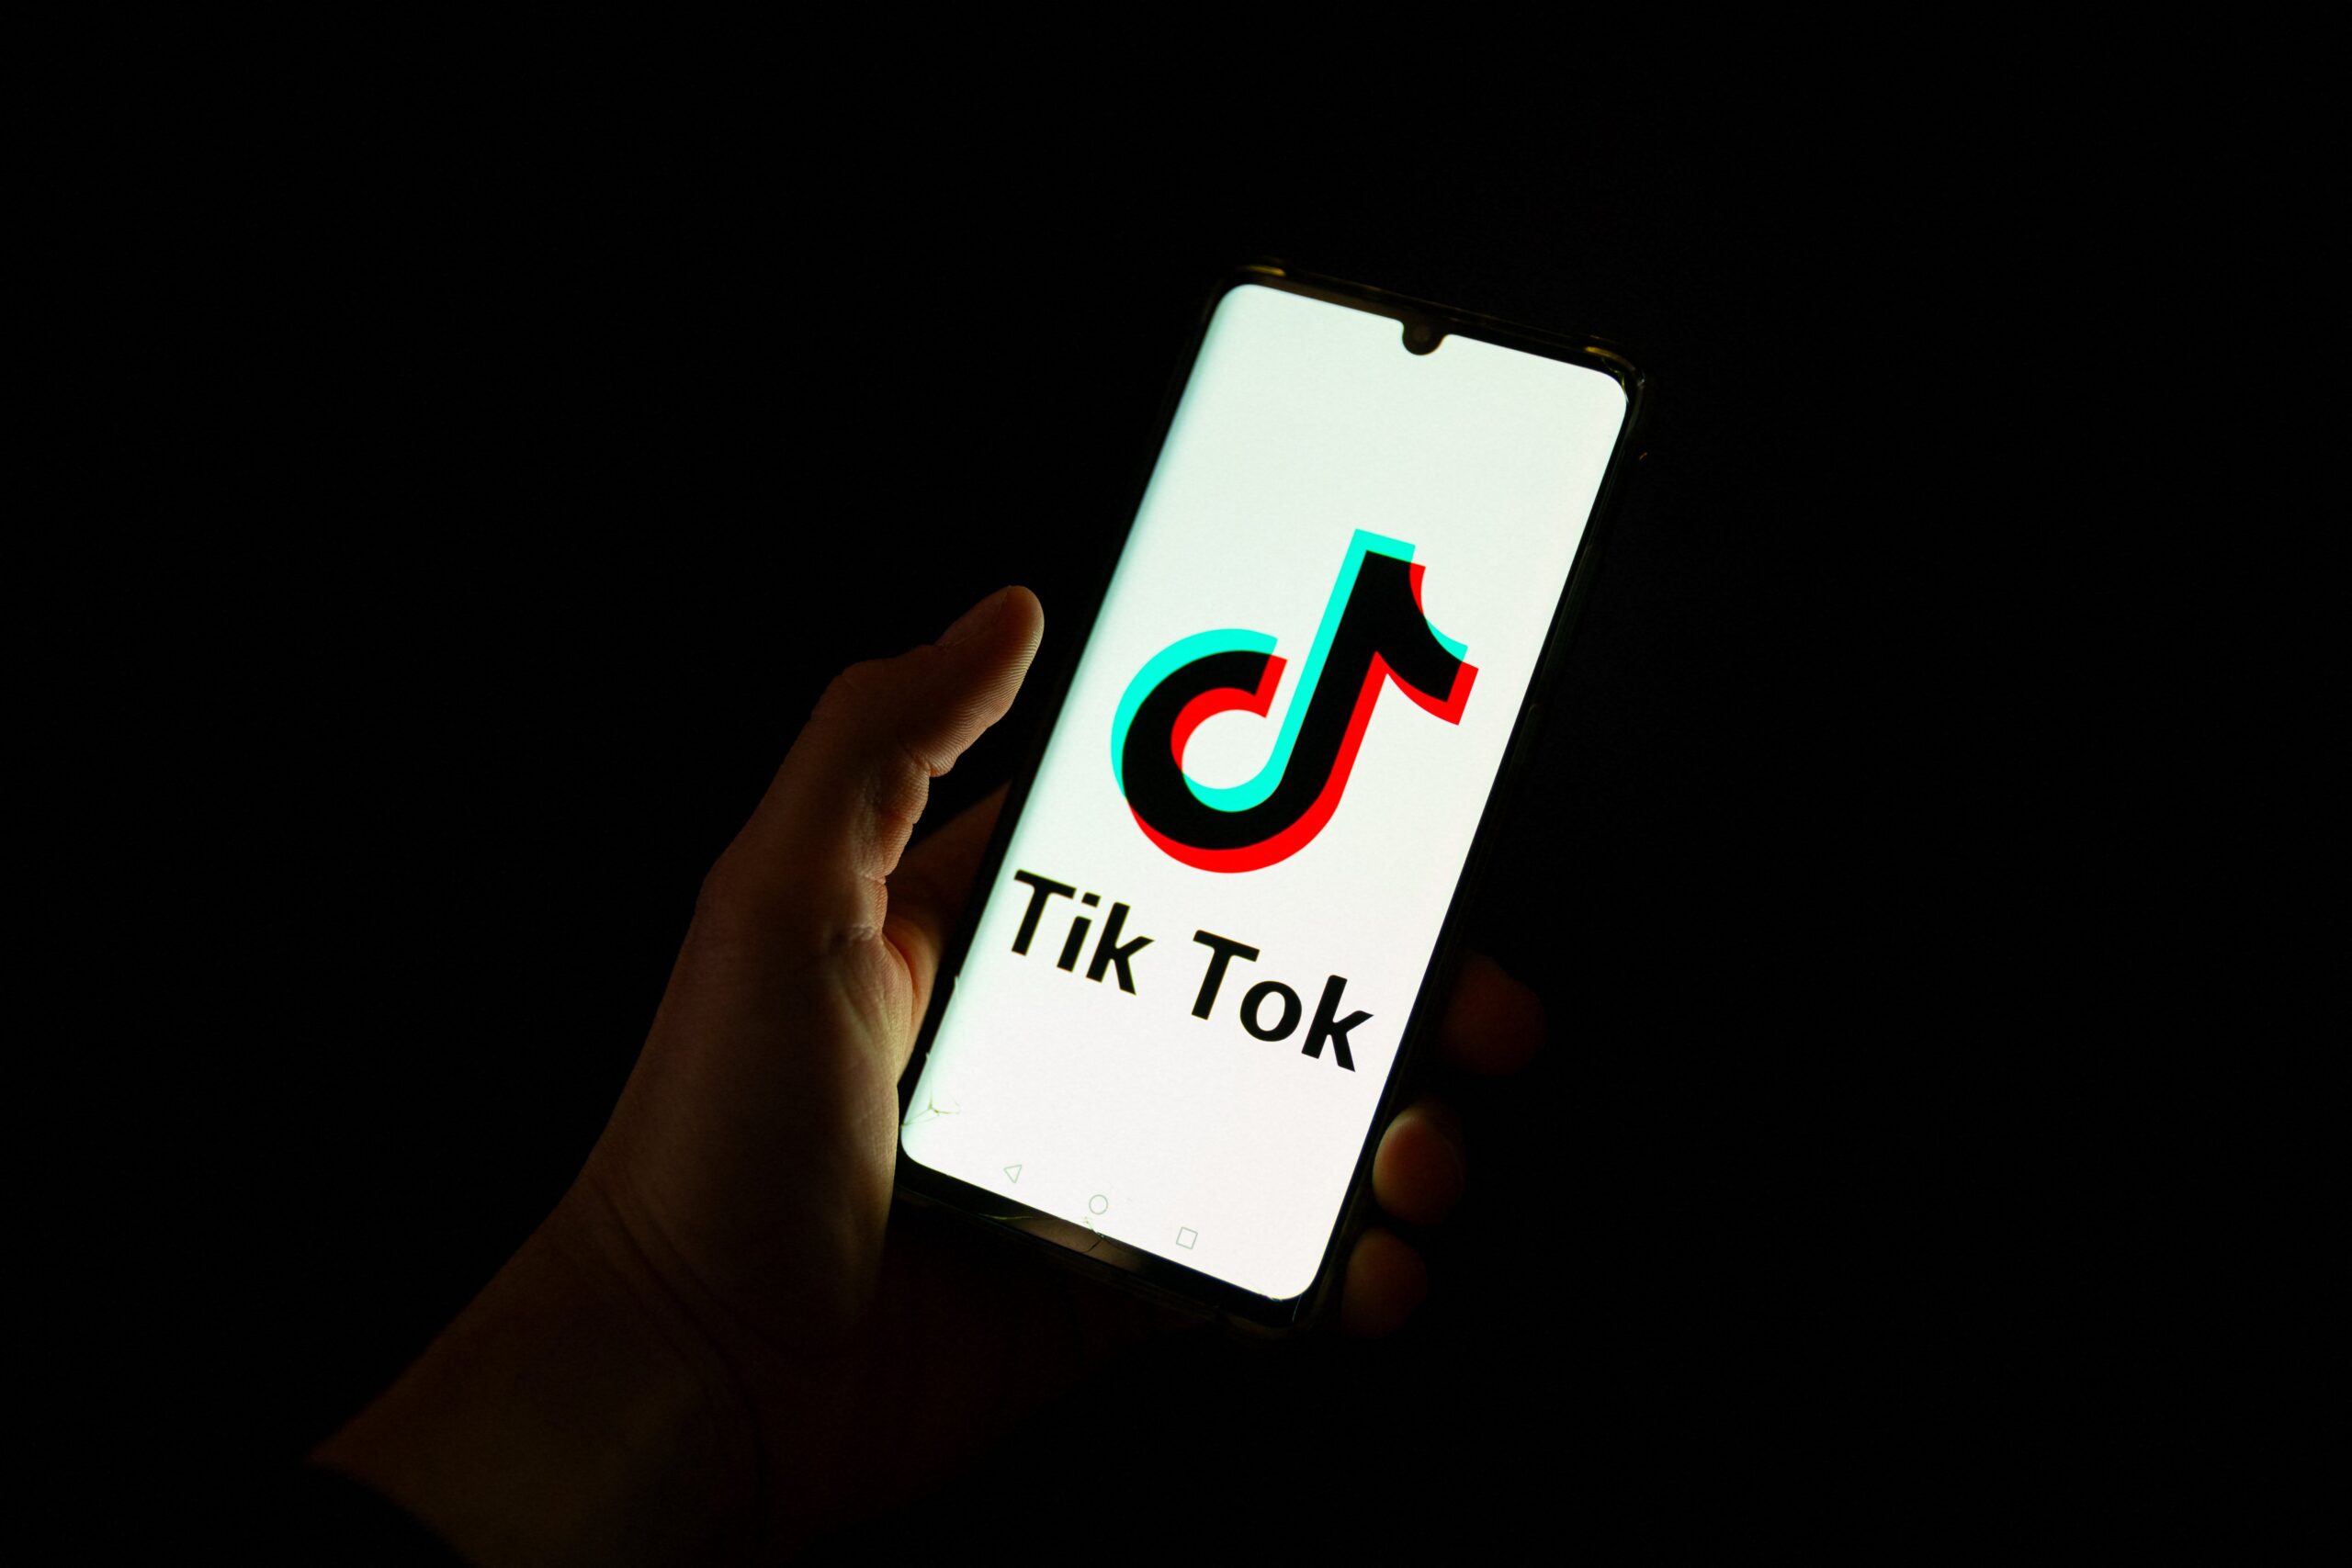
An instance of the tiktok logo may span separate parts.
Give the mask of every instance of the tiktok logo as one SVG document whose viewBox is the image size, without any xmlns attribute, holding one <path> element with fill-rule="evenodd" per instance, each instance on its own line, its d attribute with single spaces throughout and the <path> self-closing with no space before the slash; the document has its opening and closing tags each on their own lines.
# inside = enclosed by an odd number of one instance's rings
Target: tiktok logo
<svg viewBox="0 0 2352 1568">
<path fill-rule="evenodd" d="M 1432 627 L 1419 604 L 1424 565 L 1412 563 L 1412 545 L 1360 530 L 1354 533 L 1268 761 L 1252 780 L 1225 788 L 1202 785 L 1182 769 L 1186 746 L 1197 727 L 1215 714 L 1237 710 L 1266 717 L 1284 668 L 1270 634 L 1244 629 L 1212 630 L 1183 638 L 1148 661 L 1127 688 L 1116 709 L 1112 741 L 1114 777 L 1142 831 L 1169 854 L 1200 870 L 1240 874 L 1273 864 L 1302 850 L 1330 819 L 1339 804 L 1378 698 L 1391 680 L 1408 699 L 1449 724 L 1459 724 L 1477 670 L 1464 661 L 1467 648 Z"/>
</svg>

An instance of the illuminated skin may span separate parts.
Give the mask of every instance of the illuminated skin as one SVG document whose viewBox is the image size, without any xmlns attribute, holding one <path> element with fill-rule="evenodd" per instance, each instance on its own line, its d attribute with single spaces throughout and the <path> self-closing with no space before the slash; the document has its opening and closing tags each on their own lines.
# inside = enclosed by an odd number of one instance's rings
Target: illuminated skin
<svg viewBox="0 0 2352 1568">
<path fill-rule="evenodd" d="M 752 817 L 710 873 L 649 1039 L 607 1128 L 557 1210 L 399 1383 L 313 1456 L 402 1504 L 476 1563 L 666 1562 L 771 1555 L 917 1494 L 1126 1343 L 1190 1323 L 1125 1294 L 1033 1263 L 935 1216 L 891 1206 L 899 1078 L 1001 795 L 907 848 L 931 783 L 1009 708 L 1042 635 L 1042 611 L 1026 590 L 1008 589 L 976 606 L 934 645 L 844 671 L 820 702 Z M 1374 1157 L 1374 1196 L 1388 1215 L 1416 1225 L 1442 1220 L 1464 1188 L 1458 1123 L 1426 1099 L 1392 1122 Z M 1471 1072 L 1508 1072 L 1532 1055 L 1542 1029 L 1533 998 L 1488 962 L 1466 963 L 1440 1033 L 1444 1058 Z M 1356 1244 L 1344 1277 L 1340 1326 L 1367 1337 L 1396 1328 L 1427 1288 L 1421 1260 L 1390 1232 L 1374 1228 Z"/>
</svg>

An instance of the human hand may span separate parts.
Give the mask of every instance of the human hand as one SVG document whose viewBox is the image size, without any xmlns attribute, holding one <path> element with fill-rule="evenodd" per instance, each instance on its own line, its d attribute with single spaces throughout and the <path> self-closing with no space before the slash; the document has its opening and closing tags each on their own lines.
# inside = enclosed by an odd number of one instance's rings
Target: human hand
<svg viewBox="0 0 2352 1568">
<path fill-rule="evenodd" d="M 909 850 L 931 783 L 1010 707 L 1043 634 L 1040 606 L 1024 589 L 1007 589 L 977 605 L 933 645 L 845 671 L 826 693 L 749 822 L 711 871 L 647 1043 L 610 1123 L 557 1211 L 411 1373 L 317 1456 L 391 1495 L 479 1562 L 654 1562 L 786 1545 L 922 1486 L 1125 1343 L 1191 1321 L 1064 1271 L 1037 1269 L 935 1215 L 892 1208 L 899 1078 L 1001 795 L 993 796 Z M 1463 1191 L 1459 1125 L 1442 1104 L 1424 1099 L 1392 1122 L 1374 1157 L 1374 1197 L 1408 1225 L 1440 1221 Z M 1440 1033 L 1446 1058 L 1471 1071 L 1508 1071 L 1532 1055 L 1542 1029 L 1534 998 L 1488 962 L 1466 962 Z M 1360 1237 L 1343 1276 L 1340 1324 L 1349 1333 L 1377 1336 L 1399 1325 L 1427 1289 L 1419 1257 L 1389 1230 Z"/>
</svg>

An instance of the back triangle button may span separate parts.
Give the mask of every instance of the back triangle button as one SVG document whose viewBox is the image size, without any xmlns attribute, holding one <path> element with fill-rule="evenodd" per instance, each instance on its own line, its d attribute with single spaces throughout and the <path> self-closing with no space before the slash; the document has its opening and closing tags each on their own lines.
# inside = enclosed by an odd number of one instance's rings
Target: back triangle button
<svg viewBox="0 0 2352 1568">
<path fill-rule="evenodd" d="M 1012 1180 L 1017 1182 L 1023 1168 L 1022 1164 L 1013 1164 L 1003 1168 L 1006 1175 Z"/>
</svg>

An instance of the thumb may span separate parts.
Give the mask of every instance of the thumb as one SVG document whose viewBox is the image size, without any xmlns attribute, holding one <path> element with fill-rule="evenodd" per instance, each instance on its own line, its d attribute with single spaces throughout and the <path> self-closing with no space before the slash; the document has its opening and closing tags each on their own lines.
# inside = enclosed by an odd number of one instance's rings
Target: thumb
<svg viewBox="0 0 2352 1568">
<path fill-rule="evenodd" d="M 703 905 L 805 953 L 826 952 L 880 932 L 887 911 L 886 886 L 928 800 L 929 784 L 1007 712 L 1034 658 L 1043 632 L 1043 609 L 1026 588 L 1008 587 L 980 602 L 951 626 L 937 641 L 892 659 L 854 664 L 831 682 L 751 818 L 706 880 Z"/>
</svg>

